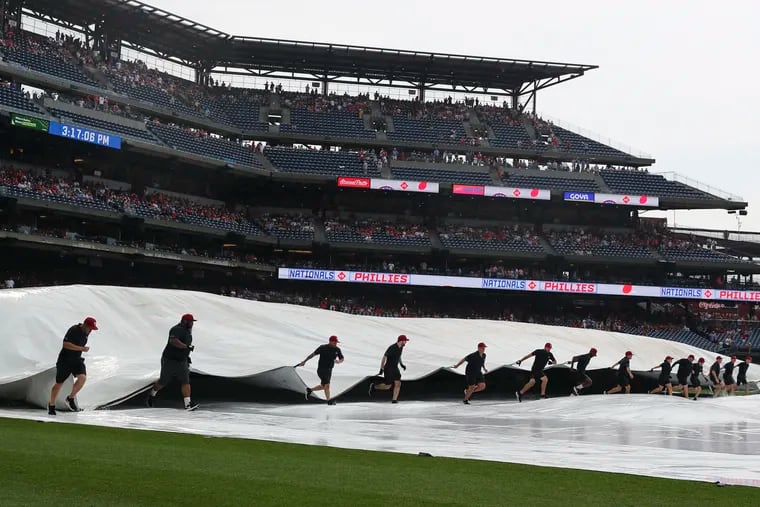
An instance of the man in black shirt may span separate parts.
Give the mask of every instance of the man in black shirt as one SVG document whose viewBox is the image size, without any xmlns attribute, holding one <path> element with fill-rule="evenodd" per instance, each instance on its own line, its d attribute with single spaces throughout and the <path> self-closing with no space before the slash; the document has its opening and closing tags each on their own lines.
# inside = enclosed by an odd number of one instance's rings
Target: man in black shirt
<svg viewBox="0 0 760 507">
<path fill-rule="evenodd" d="M 327 344 L 321 345 L 303 361 L 296 366 L 303 366 L 312 358 L 318 355 L 319 358 L 317 370 L 317 374 L 320 380 L 320 384 L 312 388 L 307 387 L 305 394 L 307 400 L 313 391 L 317 391 L 324 390 L 326 400 L 328 405 L 333 405 L 336 403 L 331 399 L 330 388 L 330 383 L 334 365 L 342 363 L 344 358 L 340 349 L 337 345 L 339 342 L 338 337 L 333 335 L 329 339 Z"/>
<path fill-rule="evenodd" d="M 87 316 L 84 321 L 69 328 L 63 340 L 62 348 L 57 357 L 55 382 L 52 388 L 48 408 L 49 415 L 56 415 L 55 403 L 64 382 L 71 376 L 75 376 L 76 380 L 72 388 L 70 395 L 66 397 L 66 402 L 71 411 L 77 412 L 81 410 L 76 401 L 76 396 L 86 382 L 86 370 L 84 358 L 82 358 L 82 352 L 88 352 L 90 348 L 86 345 L 91 331 L 98 330 L 96 319 Z"/>
<path fill-rule="evenodd" d="M 575 356 L 568 363 L 573 370 L 573 365 L 577 363 L 576 371 L 579 376 L 580 383 L 572 388 L 572 394 L 579 395 L 581 390 L 590 387 L 592 384 L 592 380 L 586 373 L 586 369 L 591 359 L 597 355 L 597 349 L 592 347 L 588 353 Z"/>
<path fill-rule="evenodd" d="M 672 396 L 672 385 L 670 377 L 672 369 L 672 363 L 673 357 L 668 355 L 661 364 L 650 369 L 649 371 L 652 372 L 656 369 L 661 369 L 660 375 L 658 379 L 658 386 L 648 394 L 656 394 L 660 392 L 665 388 L 667 388 L 667 394 Z"/>
<path fill-rule="evenodd" d="M 466 386 L 463 403 L 469 405 L 469 400 L 473 393 L 484 391 L 486 387 L 484 375 L 487 371 L 485 364 L 486 357 L 485 350 L 487 346 L 484 342 L 480 342 L 477 347 L 476 351 L 466 356 L 453 366 L 454 369 L 458 368 L 463 362 L 468 362 L 465 373 L 466 381 Z"/>
<path fill-rule="evenodd" d="M 691 387 L 695 388 L 695 394 L 692 400 L 696 400 L 698 399 L 702 389 L 701 384 L 700 375 L 703 375 L 703 367 L 705 360 L 704 358 L 700 358 L 697 362 L 692 364 L 692 370 L 690 380 Z"/>
<path fill-rule="evenodd" d="M 749 385 L 746 376 L 747 371 L 752 361 L 752 356 L 746 356 L 743 362 L 738 365 L 737 370 L 738 368 L 737 383 L 737 387 L 744 385 L 745 389 L 745 394 L 749 394 Z"/>
<path fill-rule="evenodd" d="M 612 370 L 617 366 L 619 366 L 617 377 L 617 383 L 613 388 L 608 391 L 605 391 L 604 394 L 614 394 L 624 389 L 627 395 L 630 391 L 631 387 L 630 382 L 634 377 L 630 367 L 630 362 L 633 356 L 633 351 L 627 351 L 622 359 L 611 366 Z"/>
<path fill-rule="evenodd" d="M 538 380 L 540 383 L 541 398 L 546 398 L 546 389 L 548 382 L 548 378 L 544 373 L 544 369 L 547 364 L 556 364 L 556 360 L 551 352 L 552 344 L 547 342 L 543 349 L 535 349 L 532 353 L 528 354 L 516 362 L 518 366 L 525 360 L 531 357 L 535 357 L 531 370 L 531 377 L 522 389 L 515 393 L 517 399 L 520 403 L 522 400 L 522 396 L 532 388 Z"/>
<path fill-rule="evenodd" d="M 381 361 L 379 375 L 384 375 L 384 382 L 377 384 L 371 383 L 369 387 L 369 395 L 372 396 L 375 390 L 388 390 L 393 388 L 392 403 L 397 403 L 401 385 L 401 374 L 399 366 L 406 371 L 406 367 L 401 360 L 402 351 L 409 339 L 404 335 L 400 335 L 397 339 L 396 343 L 388 347 Z"/>
<path fill-rule="evenodd" d="M 192 333 L 193 325 L 196 321 L 192 314 L 186 314 L 181 317 L 181 322 L 170 329 L 167 344 L 162 352 L 160 378 L 154 385 L 148 397 L 148 406 L 153 407 L 157 393 L 175 378 L 180 382 L 185 410 L 192 411 L 199 407 L 191 399 L 191 393 L 189 364 L 191 363 L 190 354 L 194 349 L 192 342 Z"/>
<path fill-rule="evenodd" d="M 724 384 L 720 377 L 720 372 L 722 365 L 722 357 L 718 356 L 713 364 L 710 368 L 710 380 L 713 384 L 713 396 L 717 398 L 724 387 Z"/>
<path fill-rule="evenodd" d="M 733 376 L 733 371 L 736 363 L 737 355 L 732 355 L 729 362 L 724 365 L 724 369 L 723 380 L 727 393 L 733 395 L 736 390 L 736 384 L 735 380 Z"/>
<path fill-rule="evenodd" d="M 688 399 L 689 397 L 689 392 L 688 377 L 692 374 L 693 368 L 694 355 L 690 355 L 686 358 L 683 358 L 677 361 L 673 365 L 673 367 L 677 366 L 678 370 L 676 374 L 678 383 L 677 385 L 681 387 L 683 396 Z"/>
</svg>

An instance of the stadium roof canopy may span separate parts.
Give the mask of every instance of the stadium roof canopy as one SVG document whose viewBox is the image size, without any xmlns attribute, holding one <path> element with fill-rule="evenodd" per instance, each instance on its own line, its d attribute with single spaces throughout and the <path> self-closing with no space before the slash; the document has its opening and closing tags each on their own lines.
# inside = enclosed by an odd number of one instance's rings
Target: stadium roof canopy
<svg viewBox="0 0 760 507">
<path fill-rule="evenodd" d="M 314 80 L 344 83 L 518 96 L 528 94 L 581 76 L 598 66 L 589 65 L 508 59 L 321 43 L 234 36 L 134 0 L 24 0 L 24 14 L 85 33 L 94 33 L 96 26 L 102 26 L 112 39 L 121 39 L 124 46 L 192 67 L 215 72 L 285 79 Z"/>
</svg>

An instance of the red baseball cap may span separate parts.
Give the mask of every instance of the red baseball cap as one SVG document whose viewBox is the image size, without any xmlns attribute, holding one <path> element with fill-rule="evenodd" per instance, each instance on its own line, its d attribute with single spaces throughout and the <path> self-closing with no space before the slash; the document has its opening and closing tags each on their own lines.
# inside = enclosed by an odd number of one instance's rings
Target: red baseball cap
<svg viewBox="0 0 760 507">
<path fill-rule="evenodd" d="M 597 354 L 597 349 L 592 347 L 590 350 L 592 357 L 595 357 Z"/>
<path fill-rule="evenodd" d="M 83 324 L 88 326 L 89 327 L 93 330 L 98 330 L 97 324 L 96 323 L 96 319 L 92 317 L 86 317 L 83 322 Z"/>
<path fill-rule="evenodd" d="M 668 361 L 668 360 L 672 360 L 674 358 L 671 356 L 666 356 L 665 360 Z"/>
<path fill-rule="evenodd" d="M 329 342 L 332 343 L 340 343 L 340 342 L 337 336 L 333 335 L 329 337 Z"/>
<path fill-rule="evenodd" d="M 722 361 L 722 356 L 718 356 L 716 359 L 716 361 Z"/>
<path fill-rule="evenodd" d="M 691 354 L 688 357 L 689 360 L 694 360 L 695 358 L 695 356 Z"/>
<path fill-rule="evenodd" d="M 752 360 L 752 356 L 749 356 L 745 357 L 745 362 L 751 362 Z"/>
<path fill-rule="evenodd" d="M 193 322 L 197 321 L 194 317 L 193 315 L 188 313 L 189 314 L 184 314 L 181 319 L 181 321 L 193 321 Z"/>
<path fill-rule="evenodd" d="M 480 344 L 479 342 L 477 348 L 486 348 L 487 346 L 484 342 L 480 342 Z"/>
<path fill-rule="evenodd" d="M 634 355 L 632 351 L 626 351 L 625 356 L 632 356 Z"/>
<path fill-rule="evenodd" d="M 547 342 L 544 346 L 545 349 L 550 349 L 552 348 L 552 344 L 549 342 Z"/>
<path fill-rule="evenodd" d="M 737 357 L 736 355 L 732 355 L 731 358 L 732 361 L 736 359 Z"/>
<path fill-rule="evenodd" d="M 705 361 L 705 359 L 703 358 L 701 358 L 697 361 L 700 363 L 704 363 Z"/>
<path fill-rule="evenodd" d="M 402 335 L 404 334 L 398 336 L 397 342 L 408 342 L 409 340 L 406 335 Z"/>
</svg>

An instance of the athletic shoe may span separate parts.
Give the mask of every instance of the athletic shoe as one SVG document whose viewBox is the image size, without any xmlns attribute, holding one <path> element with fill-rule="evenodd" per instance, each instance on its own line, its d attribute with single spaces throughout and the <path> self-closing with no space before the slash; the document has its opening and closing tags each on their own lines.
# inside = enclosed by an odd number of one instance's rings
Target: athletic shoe
<svg viewBox="0 0 760 507">
<path fill-rule="evenodd" d="M 155 401 L 155 396 L 149 395 L 146 401 L 147 407 L 152 408 L 154 407 Z"/>
<path fill-rule="evenodd" d="M 335 400 L 331 400 L 333 399 L 327 401 L 327 405 L 334 405 L 336 404 Z"/>
<path fill-rule="evenodd" d="M 697 401 L 698 400 L 698 396 L 694 396 L 692 399 L 693 401 Z"/>
<path fill-rule="evenodd" d="M 368 393 L 369 397 L 372 397 L 374 393 L 375 389 L 375 385 L 374 383 L 370 383 Z"/>
<path fill-rule="evenodd" d="M 196 410 L 199 406 L 199 404 L 191 401 L 191 402 L 185 405 L 185 410 L 188 411 L 192 411 Z"/>
<path fill-rule="evenodd" d="M 72 412 L 77 412 L 81 411 L 81 410 L 78 405 L 75 398 L 67 397 L 66 402 Z"/>
<path fill-rule="evenodd" d="M 544 394 L 539 397 L 542 399 L 546 399 L 549 397 L 545 394 Z"/>
<path fill-rule="evenodd" d="M 521 402 L 522 400 L 522 394 L 518 391 L 515 392 L 516 399 L 517 397 L 518 402 Z"/>
<path fill-rule="evenodd" d="M 313 393 L 312 389 L 307 387 L 305 390 L 305 399 L 308 400 L 310 395 Z"/>
<path fill-rule="evenodd" d="M 603 391 L 603 395 L 607 395 L 609 393 L 606 391 L 607 390 Z"/>
<path fill-rule="evenodd" d="M 393 404 L 397 404 L 398 402 L 398 400 L 392 400 L 391 403 Z"/>
<path fill-rule="evenodd" d="M 577 387 L 574 386 L 572 389 L 572 392 L 574 396 L 578 396 L 579 395 L 579 391 Z"/>
<path fill-rule="evenodd" d="M 54 405 L 49 405 L 48 408 L 48 415 L 53 415 L 53 416 L 57 415 L 56 413 L 56 409 Z"/>
<path fill-rule="evenodd" d="M 469 400 L 463 400 L 463 402 L 465 405 L 469 405 L 470 404 Z"/>
</svg>

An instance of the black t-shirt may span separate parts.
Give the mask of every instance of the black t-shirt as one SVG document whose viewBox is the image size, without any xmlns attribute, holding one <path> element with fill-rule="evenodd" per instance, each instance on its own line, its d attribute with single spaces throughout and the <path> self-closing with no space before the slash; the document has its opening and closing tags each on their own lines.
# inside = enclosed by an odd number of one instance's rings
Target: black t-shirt
<svg viewBox="0 0 760 507">
<path fill-rule="evenodd" d="M 701 363 L 693 363 L 692 368 L 692 375 L 697 376 L 703 373 L 703 364 Z"/>
<path fill-rule="evenodd" d="M 672 369 L 672 365 L 667 361 L 662 361 L 664 362 L 660 365 L 661 371 L 660 376 L 663 377 L 668 377 L 670 374 Z"/>
<path fill-rule="evenodd" d="M 545 368 L 547 364 L 550 360 L 554 363 L 556 361 L 552 353 L 548 352 L 544 349 L 537 349 L 533 352 L 534 360 L 532 368 L 532 372 L 536 373 L 540 373 Z"/>
<path fill-rule="evenodd" d="M 591 353 L 584 354 L 573 357 L 573 361 L 577 363 L 576 369 L 580 373 L 584 373 L 592 357 Z"/>
<path fill-rule="evenodd" d="M 316 349 L 314 353 L 315 355 L 319 355 L 318 370 L 332 369 L 334 367 L 336 359 L 344 359 L 341 351 L 339 347 L 334 347 L 327 344 L 323 344 Z"/>
<path fill-rule="evenodd" d="M 479 373 L 482 369 L 484 365 L 486 357 L 485 353 L 481 356 L 478 351 L 476 351 L 464 357 L 467 362 L 466 373 L 470 374 L 475 373 Z"/>
<path fill-rule="evenodd" d="M 165 359 L 177 360 L 181 361 L 187 359 L 190 351 L 187 349 L 181 349 L 170 344 L 172 338 L 176 338 L 187 346 L 192 346 L 192 332 L 180 323 L 170 329 L 168 341 L 162 356 Z"/>
<path fill-rule="evenodd" d="M 63 340 L 64 342 L 68 342 L 82 347 L 86 346 L 88 339 L 88 335 L 85 333 L 80 324 L 76 324 L 68 329 Z M 73 361 L 80 361 L 82 352 L 62 348 L 59 354 L 57 362 L 62 363 Z"/>
<path fill-rule="evenodd" d="M 678 366 L 678 376 L 683 377 L 687 376 L 692 370 L 692 362 L 688 358 L 684 358 L 677 361 L 673 366 Z"/>
<path fill-rule="evenodd" d="M 715 377 L 720 378 L 719 376 L 721 367 L 720 363 L 716 362 L 714 362 L 710 369 L 711 377 L 712 380 L 712 375 L 713 373 Z"/>
<path fill-rule="evenodd" d="M 385 369 L 398 369 L 398 365 L 400 361 L 402 352 L 403 349 L 396 344 L 393 344 L 388 348 L 384 354 L 386 358 Z"/>
<path fill-rule="evenodd" d="M 734 363 L 730 362 L 727 362 L 724 367 L 724 377 L 729 377 L 733 375 Z"/>
<path fill-rule="evenodd" d="M 630 364 L 630 360 L 626 357 L 624 357 L 624 358 L 620 360 L 618 374 L 621 376 L 626 376 L 628 375 L 627 368 L 628 370 Z"/>
<path fill-rule="evenodd" d="M 746 373 L 748 369 L 750 363 L 745 362 L 741 362 L 737 367 L 739 376 L 746 376 Z"/>
</svg>

